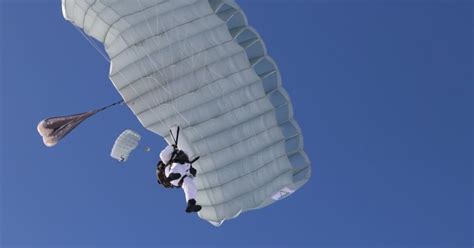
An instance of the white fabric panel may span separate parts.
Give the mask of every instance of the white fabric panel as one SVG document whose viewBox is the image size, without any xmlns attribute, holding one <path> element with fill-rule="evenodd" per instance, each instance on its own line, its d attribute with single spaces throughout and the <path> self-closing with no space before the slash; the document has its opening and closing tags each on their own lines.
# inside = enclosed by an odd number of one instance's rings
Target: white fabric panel
<svg viewBox="0 0 474 248">
<path fill-rule="evenodd" d="M 163 48 L 159 48 L 155 51 L 146 53 L 146 55 L 136 60 L 131 57 L 127 60 L 127 64 L 119 64 L 115 67 L 112 66 L 111 77 L 114 77 L 118 73 L 122 73 L 126 74 L 131 71 L 133 71 L 135 67 L 139 67 L 149 63 L 152 67 L 151 71 L 168 66 L 203 51 L 211 49 L 231 40 L 230 35 L 218 35 L 222 34 L 222 30 L 214 29 L 213 32 L 218 34 L 214 35 L 207 33 L 201 33 L 201 35 L 192 37 L 188 37 L 185 41 L 172 43 L 167 47 Z M 221 26 L 221 29 L 225 30 L 225 26 Z M 208 56 L 205 53 L 204 56 Z"/>
<path fill-rule="evenodd" d="M 225 113 L 226 112 L 253 101 L 256 99 L 264 97 L 263 90 L 260 83 L 257 81 L 252 84 L 231 92 L 226 95 L 216 95 L 217 99 L 209 98 L 211 99 L 201 98 L 194 106 L 188 99 L 180 104 L 171 105 L 166 103 L 150 110 L 142 113 L 139 116 L 147 126 L 152 126 L 159 123 L 159 120 L 178 118 L 185 118 L 187 123 L 196 123 L 216 117 L 221 113 Z M 185 109 L 184 106 L 192 106 L 192 108 Z"/>
<path fill-rule="evenodd" d="M 179 97 L 175 100 L 158 105 L 138 114 L 141 118 L 145 119 L 160 120 L 174 116 L 178 112 L 191 123 L 200 122 L 208 118 L 210 115 L 215 116 L 214 112 L 220 113 L 224 112 L 224 108 L 229 110 L 253 100 L 256 94 L 260 93 L 260 96 L 263 97 L 263 92 L 259 80 L 256 81 L 243 81 L 247 84 L 240 85 L 239 89 L 219 88 L 219 85 L 212 85 L 201 88 L 195 92 Z M 226 79 L 219 82 L 225 82 L 227 86 L 231 86 Z M 153 125 L 157 121 L 153 121 L 148 125 Z M 251 85 L 245 85 L 251 83 Z M 218 110 L 212 110 L 218 108 Z M 238 87 L 237 83 L 235 86 Z"/>
<path fill-rule="evenodd" d="M 233 127 L 238 123 L 246 121 L 273 110 L 273 106 L 270 104 L 266 98 L 263 98 L 237 108 L 215 117 L 204 121 L 200 123 L 195 124 L 185 127 L 190 127 L 187 131 L 187 135 L 190 140 L 201 140 L 205 139 L 215 133 L 220 132 L 229 131 L 226 129 Z"/>
<path fill-rule="evenodd" d="M 236 217 L 241 212 L 266 206 L 274 202 L 273 196 L 283 188 L 294 192 L 310 178 L 310 163 L 303 150 L 303 142 L 300 128 L 293 119 L 293 110 L 289 97 L 281 85 L 281 78 L 276 64 L 268 55 L 264 44 L 257 32 L 247 24 L 246 16 L 235 2 L 230 0 L 62 0 L 64 17 L 83 30 L 89 35 L 104 43 L 106 51 L 111 59 L 110 77 L 114 85 L 143 126 L 169 140 L 168 130 L 178 124 L 181 128 L 180 145 L 194 155 L 202 157 L 195 165 L 198 171 L 195 181 L 198 190 L 197 202 L 204 207 L 199 213 L 200 217 L 215 225 L 220 225 L 224 220 Z"/>
<path fill-rule="evenodd" d="M 96 0 L 90 7 L 87 11 L 86 15 L 84 18 L 83 27 L 82 27 L 85 33 L 92 34 L 91 29 L 95 27 L 94 23 L 97 18 L 99 18 L 98 15 L 108 6 L 103 4 L 103 0 L 102 1 Z M 113 4 L 112 3 L 119 0 L 115 0 L 113 1 L 109 1 L 108 5 L 109 4 Z"/>
<path fill-rule="evenodd" d="M 144 77 L 148 77 L 155 73 L 167 75 L 184 75 L 192 72 L 201 67 L 209 61 L 216 61 L 241 51 L 239 46 L 231 41 L 217 46 L 201 52 L 192 53 L 190 57 L 182 58 L 177 53 L 173 54 L 169 52 L 165 52 L 162 54 L 151 54 L 144 59 L 138 62 L 132 67 L 110 76 L 116 87 L 120 89 L 128 84 L 140 79 Z M 169 58 L 165 56 L 173 56 Z"/>
<path fill-rule="evenodd" d="M 247 62 L 245 52 L 240 52 L 231 56 L 219 59 L 188 73 L 175 73 L 155 72 L 148 77 L 144 77 L 121 88 L 120 91 L 126 101 L 132 103 L 139 110 L 143 106 L 150 109 L 153 105 L 148 105 L 157 102 L 165 102 L 173 99 L 175 95 L 180 95 L 186 92 L 194 91 L 198 88 L 220 79 L 225 78 L 234 73 L 249 68 L 245 63 Z M 153 99 L 147 94 L 155 94 Z M 142 112 L 131 109 L 136 114 Z"/>
<path fill-rule="evenodd" d="M 266 184 L 259 187 L 255 187 L 255 191 L 248 192 L 232 199 L 232 200 L 218 204 L 206 206 L 198 213 L 200 217 L 209 221 L 213 221 L 215 226 L 220 226 L 224 219 L 236 217 L 244 210 L 249 210 L 259 208 L 262 203 L 271 195 L 287 185 L 292 185 L 291 171 L 288 171 L 276 178 L 270 179 Z M 217 201 L 217 196 L 209 194 L 201 194 L 198 192 L 198 200 L 209 198 L 211 202 L 213 201 Z M 227 218 L 223 218 L 223 216 L 227 216 Z M 266 176 L 265 179 L 269 179 Z"/>
<path fill-rule="evenodd" d="M 148 127 L 151 129 L 163 134 L 162 136 L 167 135 L 167 130 L 166 126 L 170 126 L 175 125 L 172 123 L 181 123 L 180 126 L 184 128 L 190 128 L 185 131 L 189 133 L 189 137 L 195 137 L 204 138 L 203 133 L 193 133 L 194 126 L 199 125 L 204 129 L 221 129 L 225 126 L 230 126 L 241 118 L 248 119 L 252 117 L 265 112 L 273 108 L 266 98 L 261 98 L 257 100 L 244 105 L 226 112 L 215 115 L 210 115 L 213 113 L 204 113 L 209 114 L 209 118 L 201 122 L 191 123 L 187 119 L 182 117 L 186 115 L 186 114 L 193 115 L 190 110 L 189 113 L 180 113 L 176 115 L 171 118 L 164 120 L 157 120 L 156 123 Z M 195 116 L 199 117 L 199 113 L 193 116 Z"/>
<path fill-rule="evenodd" d="M 152 53 L 175 44 L 178 42 L 182 47 L 179 49 L 184 49 L 188 46 L 192 46 L 194 42 L 202 42 L 195 39 L 191 42 L 189 39 L 199 36 L 200 39 L 215 40 L 219 39 L 227 41 L 231 39 L 231 37 L 221 37 L 230 35 L 215 28 L 217 27 L 227 29 L 226 25 L 220 22 L 219 21 L 218 17 L 211 15 L 210 16 L 199 19 L 197 21 L 191 22 L 175 28 L 169 31 L 166 36 L 154 35 L 146 38 L 138 43 L 135 44 L 122 51 L 113 57 L 113 65 L 112 74 L 120 70 L 124 67 L 132 62 L 144 57 Z"/>
<path fill-rule="evenodd" d="M 243 123 L 239 123 L 233 126 L 215 134 L 209 135 L 204 139 L 201 139 L 193 143 L 196 154 L 208 154 L 217 151 L 222 147 L 227 147 L 233 144 L 237 140 L 241 140 L 249 138 L 258 134 L 266 130 L 270 127 L 274 127 L 277 126 L 277 122 L 274 116 L 273 110 L 260 115 Z"/>
<path fill-rule="evenodd" d="M 236 179 L 230 176 L 235 173 L 224 174 L 219 178 L 221 182 L 215 186 L 203 189 L 200 190 L 199 194 L 204 195 L 212 195 L 212 200 L 208 198 L 206 199 L 209 201 L 203 200 L 207 198 L 205 196 L 200 202 L 201 206 L 218 205 L 231 200 L 247 192 L 253 191 L 255 189 L 265 185 L 269 181 L 281 175 L 281 174 L 291 170 L 288 166 L 288 160 L 286 156 L 272 161 L 268 164 L 245 174 L 245 177 L 240 177 Z"/>
<path fill-rule="evenodd" d="M 109 31 L 111 30 L 110 25 L 116 20 L 121 17 L 115 13 L 111 7 L 120 2 L 115 0 L 96 0 L 93 6 L 89 9 L 88 14 L 95 5 L 99 5 L 100 11 L 95 16 L 94 14 L 93 22 L 91 26 L 90 30 L 84 30 L 91 36 L 102 42 Z M 92 19 L 89 15 L 85 15 L 88 19 Z M 88 21 L 84 20 L 83 22 L 84 24 Z M 100 5 L 104 5 L 102 7 Z"/>
<path fill-rule="evenodd" d="M 62 12 L 65 19 L 71 22 L 76 25 L 73 18 L 74 16 L 72 12 L 74 7 L 73 5 L 75 4 L 75 0 L 63 0 L 61 1 L 62 7 Z"/>
<path fill-rule="evenodd" d="M 173 106 L 178 110 L 190 109 L 194 106 L 224 95 L 248 85 L 260 81 L 260 80 L 251 69 L 246 69 L 230 75 L 224 78 L 220 78 L 214 81 L 210 81 L 211 77 L 203 78 L 206 80 L 194 81 L 185 80 L 182 87 L 172 89 L 176 89 L 173 93 L 169 93 L 161 89 L 151 91 L 147 94 L 142 96 L 135 101 L 137 113 L 135 114 L 140 114 L 150 109 L 150 106 L 156 106 L 155 110 L 160 111 L 164 113 L 170 109 L 169 105 Z M 155 105 L 144 106 L 145 103 L 152 103 Z M 166 96 L 160 97 L 160 93 L 164 94 Z M 178 84 L 178 82 L 173 82 L 172 84 Z M 191 87 L 185 87 L 189 85 Z"/>
<path fill-rule="evenodd" d="M 127 18 L 130 27 L 124 30 L 120 33 L 119 37 L 113 40 L 110 37 L 105 44 L 107 51 L 113 58 L 118 53 L 122 51 L 131 45 L 141 41 L 152 35 L 162 34 L 167 31 L 197 19 L 201 15 L 203 16 L 211 14 L 211 12 L 202 1 L 192 0 L 194 1 L 177 1 L 164 2 L 163 4 L 159 4 L 154 8 L 149 11 L 142 13 L 140 11 L 139 15 L 132 15 Z"/>
<path fill-rule="evenodd" d="M 281 132 L 278 127 L 275 127 L 258 134 L 248 139 L 239 142 L 231 146 L 210 154 L 203 156 L 200 160 L 200 164 L 206 164 L 206 167 L 201 169 L 200 172 L 203 173 L 216 169 L 220 168 L 228 163 L 232 162 L 237 161 L 242 158 L 247 157 L 253 153 L 254 151 L 258 151 L 265 147 L 266 147 L 279 141 L 283 139 Z"/>
<path fill-rule="evenodd" d="M 84 20 L 84 15 L 85 17 L 86 12 L 94 1 L 95 0 L 88 0 L 86 1 L 76 2 L 73 10 L 74 20 L 75 24 L 76 23 L 82 24 Z"/>
<path fill-rule="evenodd" d="M 171 9 L 167 8 L 175 2 L 170 0 L 164 0 L 154 1 L 152 0 L 145 4 L 137 0 L 134 0 L 138 2 L 134 7 L 126 6 L 130 3 L 122 2 L 125 8 L 121 8 L 120 10 L 116 10 L 121 16 L 121 18 L 117 20 L 111 25 L 109 33 L 106 35 L 104 44 L 108 47 L 111 41 L 121 40 L 117 37 L 125 30 L 130 28 L 141 21 L 146 19 L 159 13 L 167 12 Z"/>
<path fill-rule="evenodd" d="M 223 182 L 229 181 L 231 180 L 226 178 L 230 178 L 233 179 L 239 176 L 244 175 L 261 167 L 271 162 L 277 158 L 281 158 L 282 156 L 286 156 L 285 144 L 284 140 L 279 142 L 271 145 L 255 152 L 255 153 L 248 156 L 240 160 L 232 162 L 227 164 L 221 165 L 221 168 L 216 168 L 207 172 L 199 172 L 199 180 L 197 180 L 198 187 L 202 190 L 213 187 L 217 186 Z M 240 173 L 233 174 L 236 170 Z"/>
</svg>

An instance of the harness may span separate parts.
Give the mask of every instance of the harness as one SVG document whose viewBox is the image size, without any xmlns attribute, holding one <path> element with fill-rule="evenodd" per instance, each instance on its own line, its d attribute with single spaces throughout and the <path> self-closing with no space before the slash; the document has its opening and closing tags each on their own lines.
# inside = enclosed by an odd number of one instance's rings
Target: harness
<svg viewBox="0 0 474 248">
<path fill-rule="evenodd" d="M 165 164 L 160 160 L 157 165 L 156 173 L 157 179 L 158 184 L 162 184 L 164 187 L 169 188 L 179 188 L 183 185 L 184 179 L 189 175 L 186 175 L 182 176 L 178 183 L 178 186 L 173 185 L 170 180 L 166 177 L 166 170 L 167 168 L 172 166 L 173 163 L 177 163 L 181 164 L 188 163 L 190 164 L 192 169 L 192 164 L 200 158 L 198 156 L 191 161 L 189 161 L 189 159 L 184 160 L 180 160 L 175 158 L 174 160 L 172 159 L 166 164 Z M 187 157 L 185 153 L 180 150 L 178 151 L 180 151 Z M 176 157 L 179 158 L 181 157 Z"/>
<path fill-rule="evenodd" d="M 162 184 L 166 188 L 181 188 L 182 185 L 187 175 L 182 176 L 178 183 L 178 186 L 173 185 L 170 180 L 166 176 L 166 168 L 171 167 L 173 163 L 183 164 L 188 162 L 191 166 L 190 169 L 193 169 L 192 164 L 197 161 L 200 157 L 199 156 L 190 161 L 188 155 L 182 150 L 178 149 L 179 128 L 178 126 L 177 131 L 176 139 L 170 129 L 171 136 L 174 142 L 173 147 L 174 148 L 170 159 L 167 164 L 164 163 L 160 160 L 157 165 L 156 172 L 157 180 L 158 184 Z"/>
</svg>

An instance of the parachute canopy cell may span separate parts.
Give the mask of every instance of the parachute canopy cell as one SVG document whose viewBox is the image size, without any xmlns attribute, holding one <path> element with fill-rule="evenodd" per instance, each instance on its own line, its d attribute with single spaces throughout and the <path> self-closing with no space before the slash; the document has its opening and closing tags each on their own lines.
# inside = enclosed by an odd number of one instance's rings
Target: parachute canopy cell
<svg viewBox="0 0 474 248">
<path fill-rule="evenodd" d="M 110 154 L 112 158 L 116 159 L 120 162 L 125 162 L 128 158 L 132 151 L 137 148 L 138 145 L 141 138 L 141 136 L 137 133 L 129 129 L 127 129 L 120 134 L 115 141 Z"/>
<path fill-rule="evenodd" d="M 293 108 L 287 93 L 282 86 L 279 68 L 267 53 L 265 45 L 259 34 L 248 23 L 245 14 L 235 2 L 230 0 L 142 0 L 138 1 L 122 0 L 62 0 L 63 14 L 66 19 L 103 44 L 110 59 L 110 79 L 122 97 L 144 127 L 172 142 L 168 132 L 171 126 L 179 125 L 182 131 L 179 145 L 193 156 L 202 157 L 194 164 L 199 173 L 195 179 L 198 190 L 197 200 L 203 207 L 198 216 L 217 226 L 221 225 L 223 221 L 238 216 L 241 212 L 264 207 L 291 194 L 308 181 L 311 173 L 310 163 L 303 149 L 303 139 L 301 131 L 293 116 Z"/>
</svg>

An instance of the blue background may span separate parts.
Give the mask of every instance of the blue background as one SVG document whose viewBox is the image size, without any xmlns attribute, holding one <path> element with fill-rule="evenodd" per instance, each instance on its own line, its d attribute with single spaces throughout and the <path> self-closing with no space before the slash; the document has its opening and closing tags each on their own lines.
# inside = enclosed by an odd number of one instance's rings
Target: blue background
<svg viewBox="0 0 474 248">
<path fill-rule="evenodd" d="M 334 247 L 471 247 L 473 243 L 472 218 L 473 109 L 473 1 L 388 0 L 284 1 L 239 1 L 250 22 L 261 34 L 282 72 L 283 82 L 294 103 L 295 117 L 303 129 L 306 150 L 312 162 L 313 172 L 311 180 L 299 191 L 287 199 L 261 210 L 248 212 L 217 229 L 194 215 L 185 214 L 182 191 L 162 189 L 156 184 L 154 170 L 157 154 L 164 143 L 159 137 L 143 129 L 127 107 L 118 107 L 90 118 L 54 148 L 45 148 L 36 130 L 37 123 L 45 117 L 83 112 L 116 101 L 120 97 L 108 79 L 108 64 L 62 16 L 59 1 L 11 1 L 1 3 L 1 246 L 53 247 L 116 247 L 121 246 L 138 247 L 239 246 Z M 116 136 L 126 128 L 137 130 L 144 136 L 142 144 L 152 147 L 152 152 L 146 153 L 141 147 L 123 167 L 109 157 L 110 148 Z"/>
</svg>

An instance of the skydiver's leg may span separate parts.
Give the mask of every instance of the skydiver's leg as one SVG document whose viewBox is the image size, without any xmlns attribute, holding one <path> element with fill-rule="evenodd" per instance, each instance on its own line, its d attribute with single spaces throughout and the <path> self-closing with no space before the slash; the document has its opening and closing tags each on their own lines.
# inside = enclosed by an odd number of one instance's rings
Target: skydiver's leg
<svg viewBox="0 0 474 248">
<path fill-rule="evenodd" d="M 183 181 L 182 188 L 184 192 L 185 196 L 187 202 L 192 199 L 195 199 L 197 195 L 197 190 L 194 182 L 192 178 L 190 177 L 186 177 Z"/>
<path fill-rule="evenodd" d="M 186 202 L 187 200 L 187 206 L 185 211 L 189 213 L 192 212 L 197 212 L 201 210 L 201 206 L 196 204 L 196 200 L 195 199 L 197 195 L 197 191 L 196 187 L 192 178 L 188 177 L 185 177 L 183 181 L 182 188 L 185 194 Z"/>
</svg>

